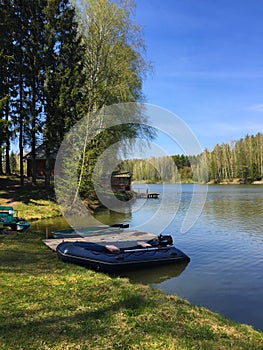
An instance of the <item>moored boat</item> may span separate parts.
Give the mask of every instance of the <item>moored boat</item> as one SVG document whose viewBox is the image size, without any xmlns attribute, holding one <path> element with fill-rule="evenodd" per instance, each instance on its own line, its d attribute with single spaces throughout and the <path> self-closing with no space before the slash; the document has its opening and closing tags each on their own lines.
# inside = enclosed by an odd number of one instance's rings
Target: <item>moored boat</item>
<svg viewBox="0 0 263 350">
<path fill-rule="evenodd" d="M 0 229 L 4 229 L 8 228 L 14 231 L 24 231 L 30 227 L 30 224 L 23 218 L 19 218 L 18 216 L 18 212 L 15 210 L 10 206 L 0 206 Z"/>
<path fill-rule="evenodd" d="M 56 251 L 59 258 L 63 261 L 85 266 L 97 270 L 111 272 L 129 269 L 136 269 L 149 266 L 153 266 L 190 261 L 189 257 L 184 253 L 173 245 L 172 237 L 168 235 L 164 236 L 161 235 L 156 238 L 145 242 L 136 242 L 138 243 L 130 246 L 121 246 L 117 242 L 113 244 L 100 244 L 88 242 L 82 242 L 78 241 L 72 242 L 62 242 L 57 246 Z"/>
</svg>

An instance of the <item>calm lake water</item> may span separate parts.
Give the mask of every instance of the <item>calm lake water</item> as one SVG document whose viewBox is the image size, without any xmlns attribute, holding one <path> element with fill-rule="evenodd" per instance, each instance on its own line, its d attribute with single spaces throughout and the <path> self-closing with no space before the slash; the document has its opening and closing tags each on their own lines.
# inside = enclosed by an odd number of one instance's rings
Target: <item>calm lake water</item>
<svg viewBox="0 0 263 350">
<path fill-rule="evenodd" d="M 205 206 L 200 205 L 193 215 L 200 211 L 198 219 L 186 233 L 180 233 L 194 192 L 197 203 L 200 195 L 200 204 L 205 194 L 206 186 L 181 185 L 148 185 L 149 192 L 156 192 L 161 193 L 159 199 L 138 199 L 123 213 L 116 213 L 108 211 L 101 212 L 95 217 L 103 223 L 125 222 L 130 224 L 130 228 L 134 228 L 154 233 L 172 234 L 176 246 L 187 254 L 191 260 L 187 265 L 174 265 L 158 268 L 132 272 L 125 274 L 131 281 L 149 284 L 170 294 L 175 294 L 186 299 L 191 303 L 204 306 L 237 322 L 249 324 L 263 332 L 263 186 L 257 185 L 218 186 L 214 185 L 209 186 Z M 57 219 L 51 228 L 50 221 L 34 223 L 32 229 L 47 226 L 49 230 L 62 228 L 66 227 L 63 219 Z M 145 190 L 147 185 L 134 185 L 134 189 Z"/>
</svg>

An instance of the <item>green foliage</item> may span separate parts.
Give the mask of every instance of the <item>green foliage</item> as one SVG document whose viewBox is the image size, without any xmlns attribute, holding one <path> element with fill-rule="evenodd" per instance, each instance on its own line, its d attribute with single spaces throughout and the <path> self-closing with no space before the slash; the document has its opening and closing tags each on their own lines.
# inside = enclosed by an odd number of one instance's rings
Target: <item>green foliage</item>
<svg viewBox="0 0 263 350">
<path fill-rule="evenodd" d="M 79 48 L 80 42 L 78 31 L 78 25 L 75 19 L 75 10 L 68 0 L 44 0 L 32 1 L 2 0 L 0 4 L 1 24 L 1 43 L 3 48 L 0 59 L 1 63 L 0 75 L 3 82 L 0 91 L 0 99 L 8 95 L 8 99 L 0 117 L 1 121 L 4 115 L 12 130 L 19 133 L 19 144 L 21 179 L 23 179 L 23 151 L 25 143 L 30 146 L 32 152 L 33 178 L 35 177 L 35 150 L 40 140 L 45 142 L 48 151 L 62 140 L 64 134 L 79 116 L 77 108 L 80 98 L 81 57 L 82 53 Z M 8 149 L 11 134 L 9 131 L 4 141 Z"/>
<path fill-rule="evenodd" d="M 80 37 L 78 33 L 78 25 L 75 18 L 75 10 L 68 0 L 49 0 L 44 10 L 46 20 L 44 30 L 45 37 L 44 50 L 44 88 L 43 90 L 44 100 L 45 122 L 43 126 L 43 136 L 47 160 L 46 163 L 46 187 L 50 188 L 51 162 L 51 153 L 58 149 L 62 141 L 65 134 L 70 128 L 82 115 L 81 111 L 82 95 L 81 91 L 84 79 L 82 75 L 83 59 L 83 50 L 80 41 Z"/>
<path fill-rule="evenodd" d="M 45 109 L 44 140 L 50 150 L 59 146 L 65 134 L 76 121 L 81 118 L 81 110 L 79 105 L 82 103 L 81 88 L 83 84 L 82 67 L 83 48 L 80 44 L 80 37 L 78 33 L 78 26 L 75 16 L 75 10 L 68 0 L 49 0 L 45 9 L 46 22 L 44 30 L 46 41 L 44 45 L 45 56 L 44 59 L 44 87 Z"/>
<path fill-rule="evenodd" d="M 127 160 L 121 163 L 121 170 L 128 171 L 133 174 L 133 181 L 160 182 L 172 183 L 181 182 L 193 182 L 193 173 L 191 169 L 190 157 L 183 155 L 173 155 L 175 156 L 155 157 L 145 160 L 143 159 Z"/>
<path fill-rule="evenodd" d="M 94 134 L 88 132 L 89 138 L 86 133 L 79 169 L 79 183 L 78 190 L 83 198 L 88 198 L 94 193 L 93 184 L 93 172 L 97 159 L 106 150 L 118 142 L 123 151 L 128 144 L 130 146 L 134 137 L 139 137 L 150 139 L 155 135 L 152 130 L 144 124 L 145 120 L 140 112 L 135 110 L 133 116 L 129 110 L 126 117 L 119 113 L 111 118 L 116 120 L 111 125 L 118 125 L 113 128 L 105 124 L 103 113 L 93 114 L 96 110 L 101 111 L 104 107 L 119 103 L 140 101 L 141 97 L 142 80 L 148 68 L 144 55 L 144 45 L 140 28 L 133 23 L 132 15 L 134 8 L 133 1 L 124 1 L 114 2 L 106 0 L 77 1 L 81 26 L 82 42 L 85 50 L 84 57 L 84 67 L 85 81 L 83 87 L 85 98 L 84 109 L 89 121 L 89 128 L 97 129 Z M 110 156 L 113 162 L 117 159 L 119 149 L 117 146 Z M 112 175 L 106 172 L 106 176 Z M 104 173 L 105 168 L 100 171 Z"/>
<path fill-rule="evenodd" d="M 12 151 L 10 157 L 10 161 L 11 173 L 13 174 L 17 173 L 18 167 L 17 159 L 17 155 L 13 152 Z"/>
<path fill-rule="evenodd" d="M 127 116 L 127 123 L 118 125 L 107 129 L 101 132 L 88 143 L 87 150 L 85 154 L 85 160 L 83 166 L 85 170 L 83 176 L 79 192 L 82 198 L 89 198 L 92 193 L 94 194 L 94 190 L 93 186 L 97 176 L 100 182 L 101 177 L 111 178 L 111 172 L 116 169 L 113 168 L 113 164 L 118 164 L 118 153 L 120 149 L 125 153 L 125 147 L 131 147 L 131 140 L 136 137 L 152 138 L 151 128 L 149 128 L 142 130 L 139 121 L 136 125 L 128 122 L 132 116 Z M 99 157 L 103 156 L 106 151 L 106 155 L 101 162 L 101 167 L 98 163 Z M 97 167 L 95 177 L 94 174 L 94 170 L 95 166 Z M 117 144 L 117 147 L 113 146 Z"/>
<path fill-rule="evenodd" d="M 11 84 L 10 73 L 12 70 L 11 62 L 13 57 L 12 42 L 12 31 L 9 29 L 14 27 L 13 24 L 14 24 L 10 9 L 11 7 L 10 1 L 5 0 L 1 0 L 0 3 L 0 41 L 1 45 L 0 52 L 0 79 L 1 83 L 0 88 L 0 147 L 1 151 L 0 164 L 0 173 L 3 173 L 2 154 L 5 154 L 5 167 L 6 173 L 10 172 L 9 156 L 10 146 L 10 139 L 11 133 L 9 119 L 9 110 L 8 106 L 10 97 L 10 88 Z"/>
<path fill-rule="evenodd" d="M 0 75 L 3 82 L 0 89 L 0 99 L 5 106 L 0 116 L 1 125 L 4 119 L 8 125 L 5 131 L 1 129 L 0 147 L 5 144 L 7 164 L 8 160 L 11 130 L 19 134 L 20 172 L 22 183 L 24 178 L 23 156 L 24 146 L 29 145 L 31 149 L 32 181 L 36 181 L 36 147 L 40 142 L 44 142 L 47 157 L 46 168 L 46 183 L 48 188 L 50 183 L 50 154 L 60 146 L 66 132 L 81 118 L 106 105 L 122 102 L 137 102 L 142 96 L 141 92 L 142 80 L 148 67 L 144 57 L 144 45 L 139 27 L 133 23 L 132 16 L 134 5 L 132 1 L 121 1 L 115 2 L 104 0 L 77 1 L 75 8 L 69 0 L 41 0 L 35 1 L 1 0 L 0 4 L 1 24 L 1 43 L 4 49 L 0 53 L 1 68 Z M 119 133 L 115 133 L 115 139 L 108 133 L 105 138 L 96 138 L 96 145 L 91 145 L 91 150 L 86 149 L 87 141 L 83 150 L 78 150 L 86 157 L 92 152 L 99 154 L 115 140 L 120 140 Z M 129 137 L 136 135 L 150 135 L 149 131 L 138 124 L 136 126 L 122 127 L 122 134 L 129 132 Z M 91 120 L 89 125 L 93 123 L 97 126 L 97 120 Z M 80 184 L 83 177 L 80 170 Z M 76 18 L 76 7 L 79 12 Z"/>
<path fill-rule="evenodd" d="M 216 145 L 212 152 L 206 150 L 205 153 L 207 160 L 210 181 L 215 181 L 219 183 L 223 181 L 232 181 L 233 179 L 237 179 L 243 183 L 250 183 L 257 180 L 261 180 L 263 177 L 263 133 L 259 133 L 255 136 L 251 135 L 234 142 L 230 145 L 228 144 Z"/>
<path fill-rule="evenodd" d="M 148 68 L 148 66 L 144 58 L 144 44 L 139 26 L 135 25 L 132 20 L 132 13 L 134 9 L 134 5 L 132 1 L 125 1 L 91 0 L 87 1 L 83 0 L 76 3 L 81 4 L 79 13 L 85 49 L 85 73 L 87 78 L 85 82 L 86 98 L 86 110 L 91 111 L 99 109 L 106 105 L 123 102 L 131 102 L 138 101 L 141 97 L 141 91 L 142 79 Z"/>
<path fill-rule="evenodd" d="M 201 155 L 196 156 L 176 155 L 169 157 L 152 158 L 147 160 L 128 160 L 123 162 L 121 166 L 122 170 L 132 172 L 134 181 L 162 182 L 199 182 L 203 183 L 209 181 L 218 183 L 223 182 L 231 182 L 236 179 L 237 182 L 244 183 L 250 183 L 258 180 L 262 180 L 263 176 L 263 134 L 259 133 L 255 136 L 247 136 L 243 139 L 234 142 L 230 145 L 228 144 L 216 145 L 211 152 L 206 149 Z M 171 162 L 166 163 L 169 158 L 173 160 L 174 167 Z M 160 176 L 161 171 L 164 176 Z"/>
</svg>

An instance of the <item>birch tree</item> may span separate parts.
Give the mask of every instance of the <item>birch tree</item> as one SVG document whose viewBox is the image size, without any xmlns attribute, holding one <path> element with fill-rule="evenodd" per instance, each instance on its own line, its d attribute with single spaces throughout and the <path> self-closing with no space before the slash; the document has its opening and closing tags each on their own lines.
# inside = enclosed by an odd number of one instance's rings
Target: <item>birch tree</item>
<svg viewBox="0 0 263 350">
<path fill-rule="evenodd" d="M 78 189 L 86 198 L 92 190 L 92 181 L 91 177 L 94 166 L 94 162 L 99 155 L 114 143 L 126 140 L 127 143 L 135 137 L 149 138 L 153 137 L 153 131 L 145 125 L 146 120 L 141 115 L 135 111 L 134 118 L 129 118 L 125 121 L 123 115 L 118 114 L 114 116 L 116 126 L 109 129 L 105 128 L 103 114 L 93 112 L 114 104 L 126 102 L 136 102 L 142 100 L 142 82 L 149 67 L 144 57 L 144 44 L 140 27 L 133 23 L 134 5 L 132 1 L 89 0 L 77 2 L 81 4 L 79 12 L 84 48 L 85 48 L 84 63 L 85 84 L 84 85 L 85 95 L 86 129 L 92 129 L 96 125 L 97 134 L 90 141 L 90 134 L 86 134 L 83 149 L 83 158 L 80 163 L 79 174 L 79 184 Z"/>
</svg>

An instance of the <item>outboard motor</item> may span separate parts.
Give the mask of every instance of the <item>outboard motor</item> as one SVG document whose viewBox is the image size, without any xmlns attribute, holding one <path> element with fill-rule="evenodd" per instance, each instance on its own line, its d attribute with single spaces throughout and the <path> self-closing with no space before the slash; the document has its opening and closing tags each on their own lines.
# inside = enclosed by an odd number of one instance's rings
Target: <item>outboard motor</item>
<svg viewBox="0 0 263 350">
<path fill-rule="evenodd" d="M 164 235 L 160 234 L 158 237 L 159 243 L 159 245 L 163 246 L 172 245 L 173 243 L 173 239 L 171 235 Z"/>
</svg>

